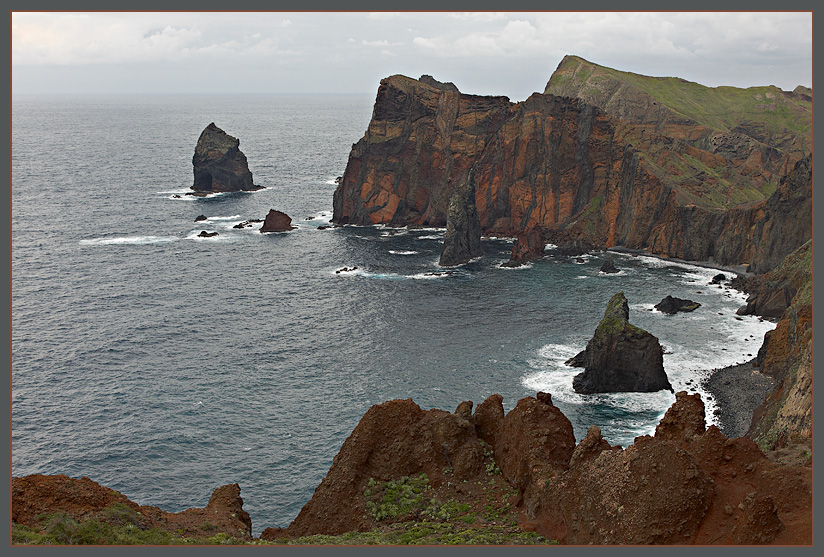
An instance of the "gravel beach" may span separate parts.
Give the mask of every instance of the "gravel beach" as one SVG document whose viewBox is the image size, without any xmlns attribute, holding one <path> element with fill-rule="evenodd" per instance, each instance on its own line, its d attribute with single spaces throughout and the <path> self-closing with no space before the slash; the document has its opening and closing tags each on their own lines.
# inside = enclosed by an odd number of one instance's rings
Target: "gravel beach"
<svg viewBox="0 0 824 557">
<path fill-rule="evenodd" d="M 717 403 L 716 418 L 720 429 L 728 438 L 735 438 L 745 435 L 749 427 L 754 410 L 764 401 L 765 397 L 774 387 L 775 383 L 774 379 L 759 372 L 753 361 L 714 370 L 708 378 L 703 382 L 703 386 L 713 397 Z"/>
</svg>

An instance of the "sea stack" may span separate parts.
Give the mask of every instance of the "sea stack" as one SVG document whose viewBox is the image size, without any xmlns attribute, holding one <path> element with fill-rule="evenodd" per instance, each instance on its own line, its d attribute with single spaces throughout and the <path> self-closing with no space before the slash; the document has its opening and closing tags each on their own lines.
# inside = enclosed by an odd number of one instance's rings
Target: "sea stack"
<svg viewBox="0 0 824 557">
<path fill-rule="evenodd" d="M 531 260 L 539 258 L 544 255 L 545 247 L 545 241 L 540 227 L 535 226 L 524 232 L 520 232 L 516 237 L 514 242 L 510 260 L 502 264 L 503 267 L 518 267 Z"/>
<path fill-rule="evenodd" d="M 474 170 L 470 170 L 468 178 L 456 188 L 450 200 L 447 213 L 446 232 L 442 251 L 439 262 L 439 266 L 454 266 L 466 263 L 472 259 L 484 255 L 481 246 L 481 226 L 475 200 L 475 177 Z"/>
<path fill-rule="evenodd" d="M 239 149 L 239 139 L 227 134 L 211 122 L 203 131 L 198 140 L 192 160 L 194 176 L 194 183 L 191 187 L 193 191 L 190 195 L 205 195 L 209 193 L 258 190 L 263 188 L 253 184 L 252 174 L 249 169 L 246 157 Z"/>
<path fill-rule="evenodd" d="M 266 217 L 260 230 L 261 233 L 268 232 L 280 232 L 292 230 L 296 227 L 291 226 L 291 218 L 285 213 L 271 208 Z"/>
<path fill-rule="evenodd" d="M 628 304 L 623 292 L 619 292 L 610 299 L 603 318 L 597 327 L 594 335 L 583 351 L 566 362 L 569 366 L 586 368 L 584 372 L 575 376 L 573 380 L 573 388 L 575 392 L 584 394 L 614 392 L 653 392 L 665 389 L 673 391 L 663 367 L 663 350 L 657 338 L 648 332 L 628 323 L 629 312 Z"/>
</svg>

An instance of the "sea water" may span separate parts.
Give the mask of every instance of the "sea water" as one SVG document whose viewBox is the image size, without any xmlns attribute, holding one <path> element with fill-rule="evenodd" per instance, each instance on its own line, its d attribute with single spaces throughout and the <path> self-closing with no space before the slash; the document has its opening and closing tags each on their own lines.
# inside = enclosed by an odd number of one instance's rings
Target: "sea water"
<svg viewBox="0 0 824 557">
<path fill-rule="evenodd" d="M 335 178 L 343 173 L 351 145 L 362 136 L 371 117 L 372 97 L 351 95 L 199 96 L 16 96 L 12 104 L 12 475 L 38 473 L 86 476 L 143 504 L 174 511 L 205 505 L 213 488 L 237 481 L 256 535 L 267 526 L 287 526 L 309 499 L 347 436 L 370 406 L 390 399 L 411 398 L 422 407 L 452 410 L 464 399 L 479 403 L 494 392 L 502 394 L 507 412 L 522 398 L 546 390 L 572 423 L 578 440 L 596 424 L 610 443 L 626 446 L 637 436 L 651 433 L 674 397 L 670 392 L 584 395 L 572 391 L 572 377 L 582 371 L 562 363 L 585 347 L 613 294 L 623 290 L 629 302 L 631 322 L 657 335 L 665 349 L 664 365 L 674 389 L 701 393 L 711 424 L 715 402 L 699 386 L 711 369 L 751 360 L 772 323 L 734 314 L 745 298 L 740 293 L 709 283 L 716 270 L 640 256 L 613 253 L 619 274 L 599 273 L 604 253 L 568 259 L 549 246 L 545 258 L 516 269 L 500 268 L 511 252 L 511 239 L 483 239 L 484 257 L 447 272 L 437 266 L 444 231 L 349 226 L 329 229 Z M 260 191 L 198 198 L 184 195 L 193 181 L 191 160 L 198 135 L 211 121 L 239 140 Z M 296 230 L 262 235 L 257 228 L 232 228 L 242 221 L 264 217 L 271 207 L 288 213 Z M 703 304 L 691 314 L 664 315 L 652 307 L 668 294 Z M 219 235 L 201 239 L 202 229 Z"/>
</svg>

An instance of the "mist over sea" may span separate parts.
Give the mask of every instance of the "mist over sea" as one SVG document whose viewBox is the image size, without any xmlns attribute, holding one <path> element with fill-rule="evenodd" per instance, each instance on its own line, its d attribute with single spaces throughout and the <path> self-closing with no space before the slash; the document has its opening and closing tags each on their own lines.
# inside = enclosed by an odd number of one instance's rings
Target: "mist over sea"
<svg viewBox="0 0 824 557">
<path fill-rule="evenodd" d="M 751 360 L 772 323 L 734 313 L 746 298 L 738 292 L 708 284 L 717 271 L 643 256 L 612 254 L 620 274 L 598 273 L 604 254 L 585 255 L 581 262 L 558 255 L 550 245 L 545 258 L 518 269 L 499 268 L 512 251 L 509 239 L 484 239 L 484 257 L 444 274 L 437 264 L 444 230 L 393 230 L 382 227 L 329 227 L 335 178 L 343 173 L 351 146 L 363 135 L 371 115 L 373 97 L 356 95 L 252 96 L 18 96 L 12 102 L 12 464 L 14 476 L 36 473 L 86 476 L 141 503 L 173 511 L 205 506 L 214 487 L 237 481 L 256 536 L 267 526 L 288 526 L 325 475 L 343 442 L 370 406 L 394 398 L 411 398 L 422 407 L 452 410 L 463 400 L 478 402 L 500 392 L 507 412 L 523 397 L 548 391 L 582 438 L 590 425 L 599 425 L 610 444 L 629 445 L 637 435 L 650 434 L 675 397 L 669 392 L 578 396 L 570 386 L 579 371 L 562 363 L 585 347 L 613 294 L 623 290 L 630 304 L 630 321 L 657 336 L 665 348 L 664 365 L 675 390 L 700 391 L 711 423 L 715 404 L 699 386 L 711 369 Z M 184 195 L 192 183 L 192 156 L 199 134 L 211 122 L 237 138 L 261 191 L 200 198 Z M 234 229 L 237 222 L 264 217 L 271 207 L 288 213 L 298 228 L 288 233 L 260 234 L 257 228 Z M 696 312 L 669 316 L 652 309 L 667 294 L 703 304 Z M 220 235 L 199 239 L 202 229 Z"/>
</svg>

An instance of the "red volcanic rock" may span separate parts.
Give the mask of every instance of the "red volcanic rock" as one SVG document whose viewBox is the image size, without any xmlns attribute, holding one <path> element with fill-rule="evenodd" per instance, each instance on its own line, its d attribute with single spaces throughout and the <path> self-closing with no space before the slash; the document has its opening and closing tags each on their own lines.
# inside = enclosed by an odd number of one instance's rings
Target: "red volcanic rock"
<svg viewBox="0 0 824 557">
<path fill-rule="evenodd" d="M 567 472 L 547 483 L 540 495 L 534 525 L 539 533 L 568 544 L 810 544 L 812 539 L 811 471 L 803 467 L 778 465 L 770 462 L 752 441 L 746 438 L 728 439 L 714 426 L 704 428 L 704 407 L 699 396 L 680 391 L 653 436 L 638 437 L 626 450 L 609 446 L 593 427 L 575 450 Z"/>
<path fill-rule="evenodd" d="M 473 421 L 480 430 L 482 436 L 492 447 L 495 459 L 508 482 L 518 490 L 529 515 L 535 488 L 566 470 L 575 446 L 575 438 L 571 423 L 552 402 L 550 394 L 539 392 L 537 398 L 529 397 L 520 399 L 514 409 L 504 416 L 500 401 L 500 395 L 494 395 L 478 406 Z"/>
<path fill-rule="evenodd" d="M 261 233 L 266 232 L 279 232 L 291 230 L 295 228 L 291 224 L 291 218 L 285 213 L 272 209 L 271 208 L 266 217 L 260 230 Z"/>
<path fill-rule="evenodd" d="M 62 475 L 49 476 L 37 474 L 12 479 L 12 522 L 38 528 L 38 516 L 62 511 L 76 520 L 92 519 L 109 520 L 104 509 L 116 503 L 124 505 L 138 514 L 141 528 L 157 528 L 193 537 L 211 536 L 220 532 L 239 538 L 251 538 L 252 523 L 249 514 L 242 508 L 243 502 L 238 484 L 225 485 L 214 490 L 205 508 L 193 508 L 177 513 L 169 513 L 153 506 L 140 506 L 118 492 L 100 485 L 86 477 L 78 479 Z M 203 530 L 203 525 L 208 522 L 212 527 L 209 531 Z"/>
<path fill-rule="evenodd" d="M 512 267 L 518 266 L 527 261 L 543 257 L 545 249 L 545 242 L 541 229 L 537 226 L 526 231 L 518 233 L 513 244 L 512 253 L 509 261 L 503 264 L 503 266 Z"/>
<path fill-rule="evenodd" d="M 448 204 L 457 186 L 465 181 L 471 167 L 476 170 L 475 201 L 483 232 L 514 235 L 540 226 L 548 238 L 577 239 L 595 246 L 620 246 L 688 260 L 706 260 L 735 265 L 753 262 L 753 269 L 767 270 L 811 235 L 810 187 L 790 188 L 799 181 L 785 180 L 788 186 L 764 200 L 763 189 L 780 179 L 808 150 L 804 133 L 790 139 L 791 153 L 782 152 L 785 140 L 742 125 L 733 133 L 706 127 L 641 97 L 622 98 L 622 87 L 612 100 L 622 100 L 621 111 L 606 103 L 601 109 L 581 99 L 537 93 L 517 104 L 505 98 L 469 95 L 429 79 L 416 80 L 397 75 L 381 80 L 368 130 L 351 151 L 347 167 L 334 196 L 334 223 L 368 225 L 381 223 L 399 226 L 445 226 Z M 640 116 L 626 111 L 638 101 L 649 109 Z M 806 126 L 803 110 L 798 120 Z"/>
<path fill-rule="evenodd" d="M 194 183 L 191 189 L 196 193 L 243 191 L 250 191 L 262 188 L 253 184 L 252 174 L 249 170 L 246 157 L 239 149 L 239 140 L 227 134 L 211 122 L 202 132 L 196 145 L 192 161 L 194 176 Z"/>
<path fill-rule="evenodd" d="M 264 530 L 263 539 L 276 539 L 284 535 L 297 536 L 316 534 L 339 534 L 350 531 L 371 529 L 373 525 L 362 494 L 370 478 L 380 482 L 426 473 L 432 486 L 437 487 L 448 482 L 444 470 L 451 467 L 452 471 L 449 477 L 459 481 L 486 479 L 486 473 L 483 463 L 483 452 L 473 425 L 466 420 L 443 410 L 424 411 L 410 399 L 389 401 L 372 407 L 367 411 L 337 454 L 329 471 L 308 502 L 287 529 Z"/>
</svg>

